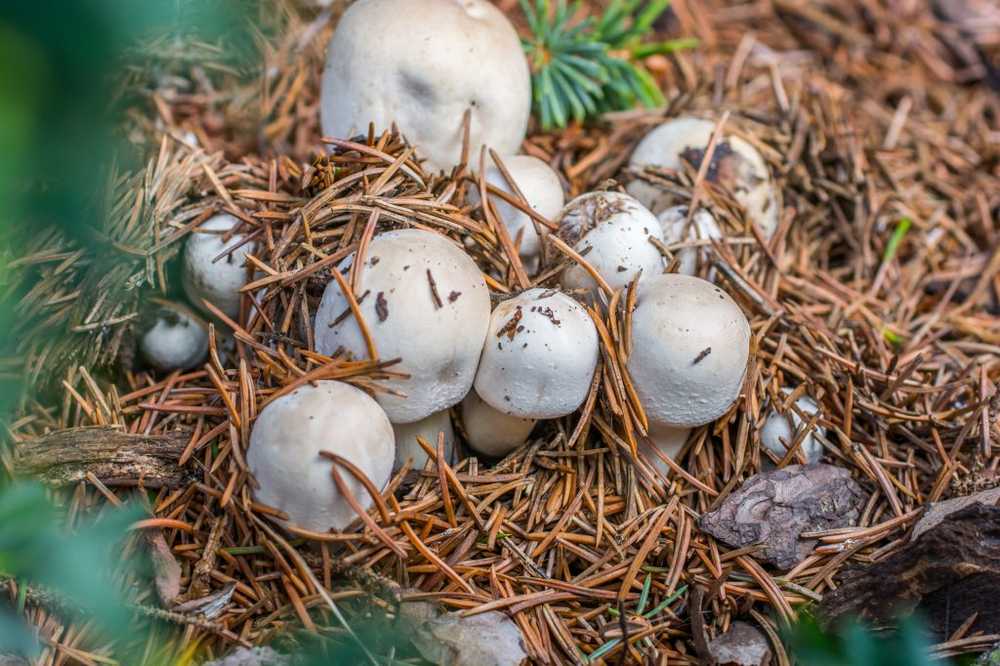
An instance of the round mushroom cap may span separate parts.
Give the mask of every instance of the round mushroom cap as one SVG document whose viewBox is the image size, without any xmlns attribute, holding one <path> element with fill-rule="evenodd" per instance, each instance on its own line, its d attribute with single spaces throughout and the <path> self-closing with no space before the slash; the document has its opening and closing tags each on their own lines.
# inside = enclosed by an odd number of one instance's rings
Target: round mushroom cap
<svg viewBox="0 0 1000 666">
<path fill-rule="evenodd" d="M 700 278 L 671 273 L 650 278 L 641 284 L 632 318 L 632 351 L 627 364 L 635 389 L 651 423 L 662 426 L 693 427 L 709 423 L 726 412 L 740 394 L 749 355 L 750 326 L 740 307 L 720 288 Z"/>
<path fill-rule="evenodd" d="M 533 419 L 526 419 L 502 413 L 484 402 L 473 389 L 461 403 L 462 420 L 470 448 L 485 456 L 498 458 L 506 455 L 526 442 L 537 421 Z"/>
<path fill-rule="evenodd" d="M 690 225 L 687 222 L 688 206 L 675 206 L 664 210 L 658 216 L 661 226 L 664 242 L 669 245 L 701 240 L 722 238 L 722 234 L 713 215 L 708 210 L 700 208 L 694 213 Z M 688 247 L 677 250 L 678 265 L 676 272 L 685 275 L 696 275 L 699 264 L 706 265 L 710 260 L 711 248 Z"/>
<path fill-rule="evenodd" d="M 530 71 L 518 35 L 506 16 L 487 0 L 358 0 L 345 11 L 329 43 L 321 87 L 321 122 L 324 135 L 345 138 L 367 133 L 371 122 L 379 132 L 395 123 L 432 170 L 449 169 L 460 162 L 463 142 L 463 115 L 469 111 L 470 162 L 477 164 L 483 144 L 502 154 L 516 154 L 526 133 L 531 101 Z"/>
<path fill-rule="evenodd" d="M 457 404 L 471 387 L 489 323 L 490 297 L 484 278 L 473 260 L 446 237 L 430 231 L 405 229 L 378 234 L 371 241 L 357 280 L 357 297 L 363 317 L 381 359 L 402 359 L 391 370 L 409 374 L 409 379 L 394 378 L 381 384 L 407 397 L 380 392 L 377 399 L 393 423 L 411 423 Z M 368 353 L 364 337 L 337 282 L 331 279 L 324 293 L 315 318 L 315 344 L 319 353 L 332 355 L 340 350 L 357 358 L 366 358 Z M 338 270 L 343 270 L 354 261 L 353 254 Z"/>
<path fill-rule="evenodd" d="M 652 426 L 648 438 L 639 439 L 638 451 L 643 460 L 662 476 L 666 477 L 670 470 L 669 465 L 664 461 L 664 457 L 674 461 L 682 450 L 691 431 L 689 428 L 677 428 L 666 426 Z"/>
<path fill-rule="evenodd" d="M 803 425 L 803 421 L 795 411 L 790 409 L 783 415 L 776 410 L 771 408 L 760 431 L 760 444 L 780 459 L 786 455 L 788 448 L 794 441 L 798 430 Z M 804 438 L 800 448 L 808 463 L 820 462 L 823 454 L 823 444 L 811 433 Z M 818 414 L 819 408 L 815 401 L 807 395 L 803 395 L 796 400 L 795 404 L 799 411 L 808 416 Z M 824 437 L 826 433 L 825 428 L 817 425 L 816 430 Z M 791 391 L 787 387 L 782 391 L 788 395 Z"/>
<path fill-rule="evenodd" d="M 160 302 L 153 323 L 142 335 L 139 345 L 143 358 L 155 369 L 165 372 L 190 369 L 201 364 L 208 355 L 208 329 L 206 323 L 191 310 L 179 304 Z"/>
<path fill-rule="evenodd" d="M 650 237 L 662 241 L 661 227 L 655 216 L 634 198 L 626 194 L 607 191 L 588 193 L 575 198 L 567 204 L 556 221 L 559 225 L 558 236 L 574 248 L 602 277 L 614 290 L 628 285 L 640 271 L 646 277 L 658 274 L 663 270 L 663 259 L 657 247 L 650 241 Z M 561 282 L 565 289 L 597 289 L 597 283 L 583 267 L 574 263 L 562 273 Z"/>
<path fill-rule="evenodd" d="M 423 470 L 429 457 L 417 441 L 418 436 L 433 447 L 437 446 L 440 434 L 444 432 L 444 452 L 445 460 L 451 464 L 454 459 L 454 446 L 455 436 L 449 410 L 442 410 L 416 422 L 397 424 L 392 424 L 395 435 L 395 463 L 393 468 L 394 472 L 402 468 L 406 461 L 411 460 L 411 470 Z"/>
<path fill-rule="evenodd" d="M 778 227 L 780 209 L 777 190 L 773 184 L 769 170 L 762 156 L 751 144 L 736 136 L 723 136 L 717 143 L 705 179 L 726 188 L 746 210 L 749 217 L 769 238 Z M 663 122 L 646 135 L 633 152 L 629 164 L 634 170 L 649 167 L 676 170 L 682 169 L 682 159 L 698 168 L 716 125 L 713 121 L 687 116 L 683 116 Z M 656 213 L 676 203 L 672 194 L 653 184 L 637 178 L 627 185 L 627 191 Z"/>
<path fill-rule="evenodd" d="M 394 434 L 386 414 L 368 394 L 348 384 L 335 381 L 319 381 L 312 385 L 304 385 L 266 405 L 253 424 L 246 461 L 259 486 L 254 493 L 255 500 L 288 513 L 290 524 L 318 532 L 344 528 L 358 516 L 341 494 L 331 476 L 332 462 L 319 454 L 325 450 L 341 456 L 357 466 L 371 481 L 376 488 L 382 489 L 390 478 L 394 456 Z M 341 467 L 338 471 L 354 498 L 366 509 L 372 505 L 372 499 L 362 484 L 349 472 Z"/>
<path fill-rule="evenodd" d="M 228 240 L 224 240 L 224 235 L 239 224 L 239 220 L 230 214 L 219 214 L 208 219 L 199 226 L 198 230 L 190 234 L 186 243 L 183 259 L 183 286 L 186 294 L 193 304 L 204 310 L 202 299 L 207 300 L 232 319 L 239 315 L 241 295 L 240 290 L 247 282 L 246 255 L 254 251 L 256 245 L 253 241 L 244 243 L 247 235 L 235 234 Z M 217 259 L 227 248 L 236 248 L 227 254 Z"/>
<path fill-rule="evenodd" d="M 572 298 L 556 290 L 535 288 L 500 303 L 493 312 L 474 384 L 477 394 L 491 407 L 506 414 L 523 418 L 555 418 L 571 413 L 581 405 L 587 396 L 596 367 L 599 351 L 598 337 L 594 323 L 584 308 Z"/>
<path fill-rule="evenodd" d="M 559 214 L 565 204 L 565 195 L 557 173 L 543 161 L 535 157 L 526 155 L 514 155 L 503 158 L 503 164 L 533 210 L 550 221 Z M 520 233 L 519 253 L 524 263 L 534 263 L 540 252 L 540 241 L 532 218 L 499 197 L 491 198 L 495 209 L 516 245 Z M 496 164 L 491 164 L 486 171 L 485 178 L 488 183 L 505 192 L 514 193 Z M 477 205 L 480 200 L 478 189 L 474 188 L 469 192 L 469 201 Z"/>
</svg>

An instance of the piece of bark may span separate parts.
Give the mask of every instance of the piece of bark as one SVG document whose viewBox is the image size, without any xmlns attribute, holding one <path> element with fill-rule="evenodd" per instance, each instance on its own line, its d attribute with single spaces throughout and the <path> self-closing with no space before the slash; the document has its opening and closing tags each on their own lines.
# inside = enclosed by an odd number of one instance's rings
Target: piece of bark
<svg viewBox="0 0 1000 666">
<path fill-rule="evenodd" d="M 35 439 L 18 442 L 14 450 L 13 468 L 16 476 L 35 478 L 48 485 L 56 487 L 72 485 L 85 480 L 88 473 L 92 473 L 107 486 L 135 486 L 140 484 L 151 489 L 180 487 L 189 481 L 189 473 L 177 465 L 191 434 L 185 431 L 173 431 L 164 435 L 152 436 L 130 434 L 110 425 L 60 430 Z"/>
<path fill-rule="evenodd" d="M 1000 487 L 934 503 L 928 506 L 921 518 L 914 526 L 910 537 L 911 541 L 915 540 L 923 534 L 936 526 L 948 516 L 969 505 L 979 503 L 990 506 L 995 506 L 1000 500 Z"/>
<path fill-rule="evenodd" d="M 162 605 L 166 608 L 171 607 L 181 594 L 181 567 L 173 555 L 163 535 L 162 530 L 147 530 L 145 537 L 149 552 L 152 565 L 156 590 Z"/>
<path fill-rule="evenodd" d="M 1000 606 L 996 601 L 1000 596 L 1000 507 L 975 503 L 955 512 L 885 559 L 869 566 L 843 572 L 838 588 L 825 595 L 818 612 L 827 625 L 844 616 L 858 616 L 875 624 L 888 624 L 901 614 L 918 611 L 938 638 L 946 638 L 974 613 L 979 614 L 968 632 L 1000 633 Z"/>
<path fill-rule="evenodd" d="M 863 491 L 846 469 L 820 463 L 807 465 L 795 465 L 758 474 L 746 480 L 739 489 L 727 497 L 717 509 L 702 516 L 699 522 L 701 529 L 731 547 L 739 548 L 759 543 L 763 547 L 752 555 L 782 569 L 789 569 L 807 557 L 817 543 L 814 539 L 800 539 L 801 533 L 847 527 L 856 524 L 865 498 Z"/>
<path fill-rule="evenodd" d="M 712 640 L 708 647 L 713 663 L 719 666 L 768 666 L 771 662 L 771 646 L 765 634 L 749 623 L 738 621 L 734 621 L 728 631 Z"/>
</svg>

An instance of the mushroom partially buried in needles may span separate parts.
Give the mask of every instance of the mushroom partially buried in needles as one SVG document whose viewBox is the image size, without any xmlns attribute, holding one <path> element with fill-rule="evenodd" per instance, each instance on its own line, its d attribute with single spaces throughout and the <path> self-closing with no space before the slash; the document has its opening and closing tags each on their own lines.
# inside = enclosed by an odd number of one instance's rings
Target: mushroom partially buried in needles
<svg viewBox="0 0 1000 666">
<path fill-rule="evenodd" d="M 183 257 L 183 287 L 189 299 L 198 307 L 204 309 L 203 299 L 208 301 L 232 319 L 238 316 L 241 296 L 240 289 L 247 283 L 246 255 L 254 251 L 255 245 L 253 241 L 246 242 L 246 235 L 237 233 L 226 239 L 225 235 L 239 224 L 239 220 L 230 214 L 218 214 L 205 221 L 188 237 Z"/>
<path fill-rule="evenodd" d="M 418 436 L 436 450 L 440 435 L 444 434 L 444 458 L 450 464 L 454 462 L 454 445 L 455 435 L 449 410 L 446 409 L 432 414 L 424 419 L 410 423 L 393 424 L 396 446 L 394 472 L 400 469 L 409 460 L 412 470 L 423 470 L 428 459 L 428 455 L 417 441 Z"/>
<path fill-rule="evenodd" d="M 570 297 L 556 290 L 535 288 L 500 303 L 493 312 L 475 380 L 475 391 L 486 404 L 504 414 L 524 419 L 549 419 L 564 416 L 576 410 L 587 397 L 598 359 L 599 346 L 596 328 L 590 316 L 582 306 Z"/>
<path fill-rule="evenodd" d="M 142 356 L 149 365 L 160 371 L 186 370 L 200 365 L 208 355 L 208 328 L 206 322 L 191 310 L 182 305 L 156 299 L 155 309 L 144 323 L 144 329 L 140 336 L 139 346 Z"/>
<path fill-rule="evenodd" d="M 676 460 L 683 448 L 691 431 L 691 428 L 677 428 L 666 426 L 654 426 L 650 430 L 647 438 L 640 439 L 638 445 L 639 455 L 660 475 L 666 479 L 670 470 L 669 466 L 664 459 Z"/>
<path fill-rule="evenodd" d="M 477 159 L 484 144 L 503 154 L 516 153 L 526 134 L 532 96 L 529 67 L 516 31 L 503 12 L 486 0 L 358 0 L 344 12 L 329 44 L 321 88 L 321 118 L 324 135 L 344 138 L 367 133 L 371 122 L 379 132 L 395 123 L 432 170 L 446 170 L 460 163 L 463 144 L 463 116 L 469 112 L 470 157 Z"/>
<path fill-rule="evenodd" d="M 556 221 L 559 226 L 557 234 L 589 263 L 613 289 L 624 287 L 641 271 L 644 276 L 652 276 L 662 272 L 664 259 L 650 238 L 662 241 L 661 225 L 654 215 L 634 198 L 626 194 L 609 191 L 587 193 L 576 198 L 567 204 Z M 574 263 L 564 270 L 561 277 L 562 286 L 568 290 L 596 289 L 597 285 L 592 276 L 579 264 Z"/>
<path fill-rule="evenodd" d="M 749 355 L 750 327 L 745 314 L 726 292 L 703 279 L 673 273 L 660 275 L 641 282 L 632 321 L 632 349 L 627 366 L 636 391 L 652 427 L 666 426 L 689 428 L 709 423 L 724 414 L 740 395 Z"/>
<path fill-rule="evenodd" d="M 461 404 L 462 419 L 469 446 L 475 451 L 486 456 L 497 458 L 505 455 L 525 443 L 537 423 L 536 418 L 522 418 L 504 413 L 495 409 L 483 401 L 473 388 Z"/>
<path fill-rule="evenodd" d="M 722 235 L 714 217 L 708 210 L 699 208 L 688 223 L 688 206 L 675 206 L 665 210 L 657 216 L 660 222 L 664 241 L 667 245 L 686 243 L 699 240 L 720 239 Z M 676 272 L 685 275 L 695 275 L 700 265 L 706 265 L 710 259 L 712 248 L 684 247 L 677 250 L 676 257 L 678 261 Z"/>
<path fill-rule="evenodd" d="M 531 208 L 545 219 L 552 220 L 559 214 L 565 204 L 565 196 L 559 177 L 553 169 L 536 157 L 524 155 L 503 157 L 503 165 Z M 536 222 L 527 214 L 498 197 L 490 197 L 492 205 L 515 243 L 520 239 L 519 254 L 526 267 L 533 272 L 537 269 L 540 252 L 540 241 L 536 228 Z M 492 164 L 486 169 L 485 180 L 491 185 L 502 191 L 513 194 L 513 190 L 498 167 Z M 480 203 L 480 194 L 477 187 L 469 192 L 470 203 Z"/>
<path fill-rule="evenodd" d="M 772 407 L 768 413 L 760 432 L 760 444 L 780 460 L 786 455 L 788 448 L 795 440 L 798 430 L 803 426 L 803 420 L 795 410 L 790 408 L 786 413 L 780 413 L 776 407 Z M 810 433 L 803 439 L 800 449 L 808 463 L 820 462 L 823 454 L 823 446 L 819 439 Z M 812 416 L 820 412 L 817 403 L 807 395 L 802 395 L 795 402 L 795 407 L 806 417 Z M 818 425 L 815 430 L 824 437 L 827 431 Z M 783 388 L 782 393 L 791 394 L 791 389 Z"/>
<path fill-rule="evenodd" d="M 776 231 L 779 221 L 778 191 L 773 182 L 768 168 L 761 154 L 750 143 L 736 136 L 724 135 L 717 141 L 705 174 L 706 180 L 728 190 L 745 209 L 749 218 L 769 237 Z M 667 120 L 647 134 L 635 148 L 628 166 L 637 171 L 647 167 L 680 171 L 684 160 L 696 168 L 700 167 L 716 125 L 713 121 L 687 116 Z M 652 183 L 637 178 L 628 184 L 627 191 L 656 213 L 678 202 L 670 192 Z"/>
<path fill-rule="evenodd" d="M 266 405 L 254 422 L 246 461 L 259 486 L 254 492 L 255 500 L 286 512 L 292 525 L 319 532 L 347 527 L 358 515 L 339 490 L 331 475 L 332 461 L 322 456 L 322 450 L 342 456 L 362 471 L 377 489 L 381 490 L 389 480 L 394 459 L 394 439 L 392 427 L 385 413 L 368 394 L 348 384 L 335 381 L 318 381 L 311 385 L 304 385 Z M 367 510 L 372 504 L 372 499 L 362 483 L 343 467 L 338 467 L 337 472 L 361 507 Z"/>
<path fill-rule="evenodd" d="M 407 374 L 410 378 L 393 378 L 381 384 L 404 395 L 379 393 L 377 399 L 393 423 L 411 423 L 459 403 L 471 387 L 490 319 L 490 297 L 484 278 L 473 260 L 448 238 L 434 232 L 412 229 L 385 232 L 374 237 L 357 272 L 356 300 L 381 360 L 402 359 L 390 369 Z M 356 358 L 368 357 L 366 340 L 337 281 L 329 281 L 315 317 L 315 338 L 317 351 L 331 356 L 340 350 Z M 355 259 L 352 254 L 337 270 L 348 270 Z"/>
</svg>

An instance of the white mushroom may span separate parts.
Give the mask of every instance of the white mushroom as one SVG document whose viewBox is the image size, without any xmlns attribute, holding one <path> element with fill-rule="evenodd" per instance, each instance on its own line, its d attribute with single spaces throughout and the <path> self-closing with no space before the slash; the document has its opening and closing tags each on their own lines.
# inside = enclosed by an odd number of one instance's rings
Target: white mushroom
<svg viewBox="0 0 1000 666">
<path fill-rule="evenodd" d="M 312 385 L 304 385 L 270 403 L 261 411 L 253 425 L 246 461 L 259 486 L 254 493 L 255 500 L 286 512 L 292 525 L 319 532 L 345 527 L 358 517 L 331 477 L 332 462 L 319 454 L 328 451 L 341 456 L 356 465 L 380 491 L 389 480 L 394 458 L 394 438 L 391 424 L 383 411 L 369 395 L 349 384 L 333 381 L 319 381 Z M 338 472 L 353 496 L 363 508 L 371 507 L 372 499 L 361 483 L 343 467 L 338 467 Z"/>
<path fill-rule="evenodd" d="M 523 418 L 556 418 L 570 413 L 579 407 L 587 396 L 595 370 L 599 352 L 597 331 L 591 317 L 578 302 L 557 290 L 535 288 L 500 303 L 493 312 L 474 384 L 477 394 L 490 406 L 506 414 Z"/>
<path fill-rule="evenodd" d="M 794 442 L 797 432 L 803 426 L 803 421 L 797 413 L 791 408 L 783 415 L 773 408 L 769 412 L 760 431 L 760 439 L 761 445 L 772 453 L 780 460 L 786 455 L 788 447 Z M 819 462 L 823 454 L 823 445 L 811 432 L 803 440 L 800 449 L 809 463 Z M 810 397 L 804 394 L 795 401 L 796 407 L 805 415 L 810 416 L 819 413 L 818 404 Z M 822 436 L 826 436 L 826 430 L 817 424 L 815 430 Z M 789 388 L 781 389 L 786 395 L 792 392 Z"/>
<path fill-rule="evenodd" d="M 502 413 L 486 403 L 472 389 L 461 404 L 462 418 L 469 445 L 475 451 L 489 457 L 502 457 L 525 443 L 538 420 L 521 418 Z"/>
<path fill-rule="evenodd" d="M 777 189 L 774 185 L 768 167 L 759 152 L 751 144 L 736 136 L 724 135 L 716 144 L 705 178 L 727 189 L 746 210 L 749 217 L 769 237 L 778 227 L 780 209 Z M 681 170 L 683 160 L 699 166 L 716 125 L 713 121 L 687 116 L 666 121 L 647 134 L 637 146 L 630 159 L 630 167 L 639 170 L 646 167 L 674 170 Z M 636 178 L 627 187 L 627 191 L 656 213 L 678 202 L 671 193 L 651 183 Z"/>
<path fill-rule="evenodd" d="M 657 247 L 650 241 L 650 237 L 662 241 L 662 234 L 659 222 L 654 215 L 630 195 L 610 191 L 585 193 L 569 202 L 556 221 L 559 225 L 558 235 L 578 252 L 602 277 L 614 290 L 625 286 L 641 271 L 644 277 L 660 274 L 663 267 L 663 259 Z M 561 282 L 566 289 L 596 289 L 596 283 L 588 272 L 578 264 L 573 264 L 562 273 Z"/>
<path fill-rule="evenodd" d="M 721 239 L 722 235 L 714 217 L 707 209 L 699 208 L 694 214 L 690 224 L 687 224 L 688 206 L 676 206 L 666 209 L 658 215 L 665 243 L 669 245 L 707 239 Z M 685 247 L 677 251 L 678 264 L 676 272 L 685 275 L 695 275 L 699 265 L 704 265 L 710 260 L 711 248 Z"/>
<path fill-rule="evenodd" d="M 423 470 L 428 458 L 427 454 L 417 441 L 419 437 L 436 449 L 440 434 L 444 432 L 444 453 L 445 459 L 450 465 L 453 461 L 455 436 L 449 410 L 442 410 L 416 422 L 408 423 L 394 424 L 393 428 L 395 435 L 395 457 L 394 472 L 402 468 L 406 461 L 410 460 L 412 470 Z"/>
<path fill-rule="evenodd" d="M 206 322 L 188 308 L 182 305 L 157 300 L 158 306 L 150 326 L 142 333 L 139 346 L 143 357 L 149 365 L 158 370 L 167 372 L 179 369 L 184 370 L 199 366 L 208 355 L 208 330 Z"/>
<path fill-rule="evenodd" d="M 651 423 L 661 426 L 694 427 L 710 422 L 725 413 L 737 398 L 742 386 L 749 354 L 750 329 L 748 321 L 738 305 L 720 288 L 700 278 L 675 274 L 665 274 L 642 281 L 632 319 L 632 351 L 627 364 L 635 389 Z"/>
<path fill-rule="evenodd" d="M 503 158 L 503 164 L 532 209 L 545 218 L 551 220 L 559 214 L 565 202 L 564 192 L 558 176 L 546 163 L 536 157 L 525 155 L 516 155 Z M 490 197 L 493 205 L 516 245 L 520 235 L 519 254 L 529 271 L 537 266 L 540 250 L 540 241 L 534 222 L 530 216 L 498 197 Z M 485 178 L 487 182 L 501 190 L 513 194 L 512 189 L 497 166 L 492 164 L 486 170 Z M 470 203 L 477 204 L 480 200 L 478 189 L 473 188 L 469 194 Z"/>
<path fill-rule="evenodd" d="M 239 290 L 247 283 L 246 255 L 254 252 L 255 242 L 244 242 L 245 234 L 233 234 L 229 240 L 224 240 L 224 235 L 239 224 L 239 220 L 230 214 L 219 214 L 208 219 L 194 232 L 187 239 L 183 260 L 183 286 L 188 297 L 197 307 L 205 309 L 201 300 L 207 300 L 229 317 L 235 318 L 239 313 L 241 295 Z M 227 254 L 222 253 L 230 248 L 236 248 Z"/>
<path fill-rule="evenodd" d="M 648 438 L 639 440 L 638 451 L 643 460 L 662 476 L 666 477 L 671 469 L 664 459 L 675 460 L 682 450 L 691 431 L 689 428 L 675 428 L 667 426 L 652 426 Z"/>
<path fill-rule="evenodd" d="M 529 67 L 517 33 L 505 15 L 487 0 L 358 0 L 344 12 L 329 44 L 321 88 L 321 117 L 323 133 L 341 139 L 368 133 L 369 122 L 380 132 L 395 123 L 433 170 L 448 169 L 460 162 L 463 142 L 463 115 L 469 111 L 470 162 L 478 163 L 481 146 L 486 145 L 501 154 L 516 154 L 525 136 L 530 111 L 531 88 Z"/>
<path fill-rule="evenodd" d="M 380 392 L 378 400 L 394 424 L 414 422 L 459 403 L 471 387 L 489 323 L 490 297 L 482 274 L 471 258 L 443 235 L 423 230 L 407 229 L 380 234 L 371 241 L 358 275 L 356 297 L 380 359 L 402 359 L 391 370 L 409 374 L 409 379 L 394 379 L 383 382 L 383 386 L 402 393 L 405 397 Z M 332 355 L 340 350 L 359 359 L 368 355 L 365 339 L 337 282 L 330 280 L 315 317 L 315 345 L 320 353 Z M 352 254 L 338 270 L 346 270 L 355 259 Z"/>
</svg>

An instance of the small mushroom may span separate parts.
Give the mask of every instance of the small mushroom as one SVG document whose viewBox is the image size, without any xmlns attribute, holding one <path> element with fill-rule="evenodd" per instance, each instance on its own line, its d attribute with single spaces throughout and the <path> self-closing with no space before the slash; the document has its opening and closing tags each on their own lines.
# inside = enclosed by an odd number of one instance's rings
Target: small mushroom
<svg viewBox="0 0 1000 666">
<path fill-rule="evenodd" d="M 486 403 L 472 389 L 461 404 L 462 418 L 469 446 L 477 452 L 486 456 L 498 458 L 504 456 L 526 442 L 538 419 L 529 419 L 513 416 L 500 412 Z"/>
<path fill-rule="evenodd" d="M 188 297 L 195 306 L 204 309 L 202 299 L 207 300 L 229 317 L 234 318 L 239 314 L 241 296 L 240 289 L 247 283 L 246 255 L 254 252 L 255 242 L 245 242 L 246 235 L 237 233 L 227 240 L 223 237 L 241 222 L 234 216 L 227 214 L 219 214 L 208 219 L 199 226 L 198 230 L 190 234 L 187 240 L 183 258 L 183 287 Z M 230 252 L 223 254 L 228 248 L 235 248 Z"/>
<path fill-rule="evenodd" d="M 357 300 L 380 359 L 402 359 L 391 368 L 410 377 L 389 379 L 381 384 L 405 396 L 380 393 L 377 399 L 393 423 L 411 423 L 459 403 L 471 387 L 490 318 L 490 297 L 484 278 L 473 260 L 444 235 L 414 228 L 381 233 L 372 239 L 357 277 Z M 317 351 L 331 356 L 339 351 L 360 359 L 368 356 L 365 338 L 337 281 L 329 281 L 315 317 L 315 342 Z M 348 269 L 355 259 L 352 254 L 337 270 Z"/>
<path fill-rule="evenodd" d="M 572 412 L 582 404 L 587 395 L 596 367 L 599 351 L 597 331 L 591 317 L 579 303 L 557 290 L 534 288 L 500 303 L 493 312 L 474 384 L 477 394 L 493 408 L 508 415 L 531 419 L 557 418 Z"/>
<path fill-rule="evenodd" d="M 736 136 L 724 135 L 717 141 L 706 174 L 706 180 L 728 190 L 746 210 L 750 220 L 757 224 L 765 236 L 769 237 L 777 230 L 780 209 L 777 189 L 774 185 L 768 167 L 759 152 L 750 143 Z M 700 166 L 716 124 L 712 121 L 683 115 L 662 123 L 646 135 L 633 152 L 629 164 L 633 170 L 641 170 L 646 167 L 671 170 L 682 170 L 682 160 L 692 164 L 696 169 Z M 656 213 L 678 202 L 673 194 L 654 184 L 637 178 L 627 185 L 627 191 Z"/>
<path fill-rule="evenodd" d="M 689 428 L 677 428 L 666 426 L 652 426 L 647 438 L 639 440 L 638 451 L 643 460 L 662 476 L 666 478 L 670 470 L 664 458 L 675 460 L 682 450 L 691 431 Z"/>
<path fill-rule="evenodd" d="M 516 31 L 502 11 L 486 0 L 357 0 L 343 14 L 329 43 L 321 87 L 321 122 L 324 135 L 343 138 L 367 134 L 371 122 L 379 132 L 395 123 L 432 170 L 449 169 L 460 162 L 463 144 L 463 116 L 469 112 L 469 155 L 476 164 L 483 144 L 502 154 L 516 153 L 525 137 L 531 104 L 531 84 L 528 64 Z"/>
<path fill-rule="evenodd" d="M 423 470 L 428 459 L 427 454 L 417 441 L 418 436 L 436 449 L 440 434 L 444 433 L 444 455 L 449 464 L 453 462 L 455 436 L 449 410 L 442 410 L 416 422 L 408 423 L 394 424 L 393 428 L 395 435 L 395 463 L 393 468 L 394 472 L 403 467 L 408 459 L 411 463 L 411 470 Z"/>
<path fill-rule="evenodd" d="M 658 215 L 665 243 L 669 245 L 707 239 L 721 239 L 722 235 L 714 217 L 707 209 L 699 208 L 694 214 L 689 225 L 687 221 L 688 206 L 676 206 L 666 209 Z M 685 275 L 696 275 L 699 264 L 704 265 L 710 260 L 711 248 L 685 247 L 677 251 L 678 264 L 676 272 Z"/>
<path fill-rule="evenodd" d="M 661 226 L 655 216 L 634 198 L 626 194 L 608 191 L 586 193 L 569 202 L 556 221 L 559 225 L 558 236 L 574 248 L 602 277 L 614 290 L 627 285 L 641 271 L 644 276 L 656 275 L 663 270 L 663 259 L 658 249 L 649 239 L 662 240 Z M 596 289 L 596 282 L 583 267 L 575 263 L 562 272 L 561 281 L 565 289 Z"/>
<path fill-rule="evenodd" d="M 369 395 L 354 386 L 336 381 L 319 381 L 314 384 L 302 386 L 266 405 L 253 424 L 246 461 L 259 486 L 254 493 L 255 500 L 286 512 L 292 525 L 319 532 L 344 528 L 358 516 L 346 498 L 341 494 L 331 475 L 332 462 L 319 454 L 323 450 L 341 456 L 356 465 L 380 491 L 389 480 L 393 464 L 395 444 L 392 427 L 385 413 Z M 372 505 L 372 499 L 361 483 L 343 467 L 338 467 L 338 472 L 355 499 L 365 510 Z"/>
<path fill-rule="evenodd" d="M 787 413 L 781 414 L 773 407 L 768 413 L 759 434 L 761 445 L 772 453 L 780 460 L 786 455 L 788 447 L 794 442 L 797 431 L 803 426 L 803 420 L 793 409 L 789 409 Z M 800 449 L 808 463 L 815 463 L 821 460 L 823 453 L 823 445 L 811 432 L 803 440 Z M 804 395 L 795 400 L 795 405 L 799 411 L 808 416 L 819 414 L 819 407 L 811 397 Z M 816 425 L 816 431 L 822 436 L 826 436 L 826 429 Z M 787 395 L 791 393 L 791 389 L 783 387 L 782 391 Z"/>
<path fill-rule="evenodd" d="M 503 158 L 503 164 L 532 209 L 546 219 L 554 219 L 561 211 L 565 202 L 564 192 L 558 174 L 543 161 L 533 156 L 515 155 Z M 515 244 L 520 236 L 519 254 L 529 271 L 537 267 L 540 251 L 540 242 L 534 222 L 531 217 L 498 197 L 490 197 L 493 205 Z M 497 166 L 491 165 L 486 171 L 485 178 L 488 183 L 505 192 L 514 193 Z M 476 204 L 480 203 L 479 190 L 474 188 L 469 193 L 470 203 Z"/>
<path fill-rule="evenodd" d="M 700 278 L 672 273 L 649 278 L 641 284 L 632 318 L 632 350 L 627 366 L 636 391 L 648 418 L 654 425 L 688 428 L 706 424 L 724 414 L 738 397 L 743 383 L 749 355 L 750 326 L 740 307 L 720 288 Z"/>
<path fill-rule="evenodd" d="M 141 335 L 139 346 L 143 357 L 149 365 L 157 370 L 165 372 L 190 369 L 201 364 L 208 355 L 208 330 L 206 322 L 188 308 L 180 304 L 157 300 L 157 308 L 151 322 Z"/>
</svg>

